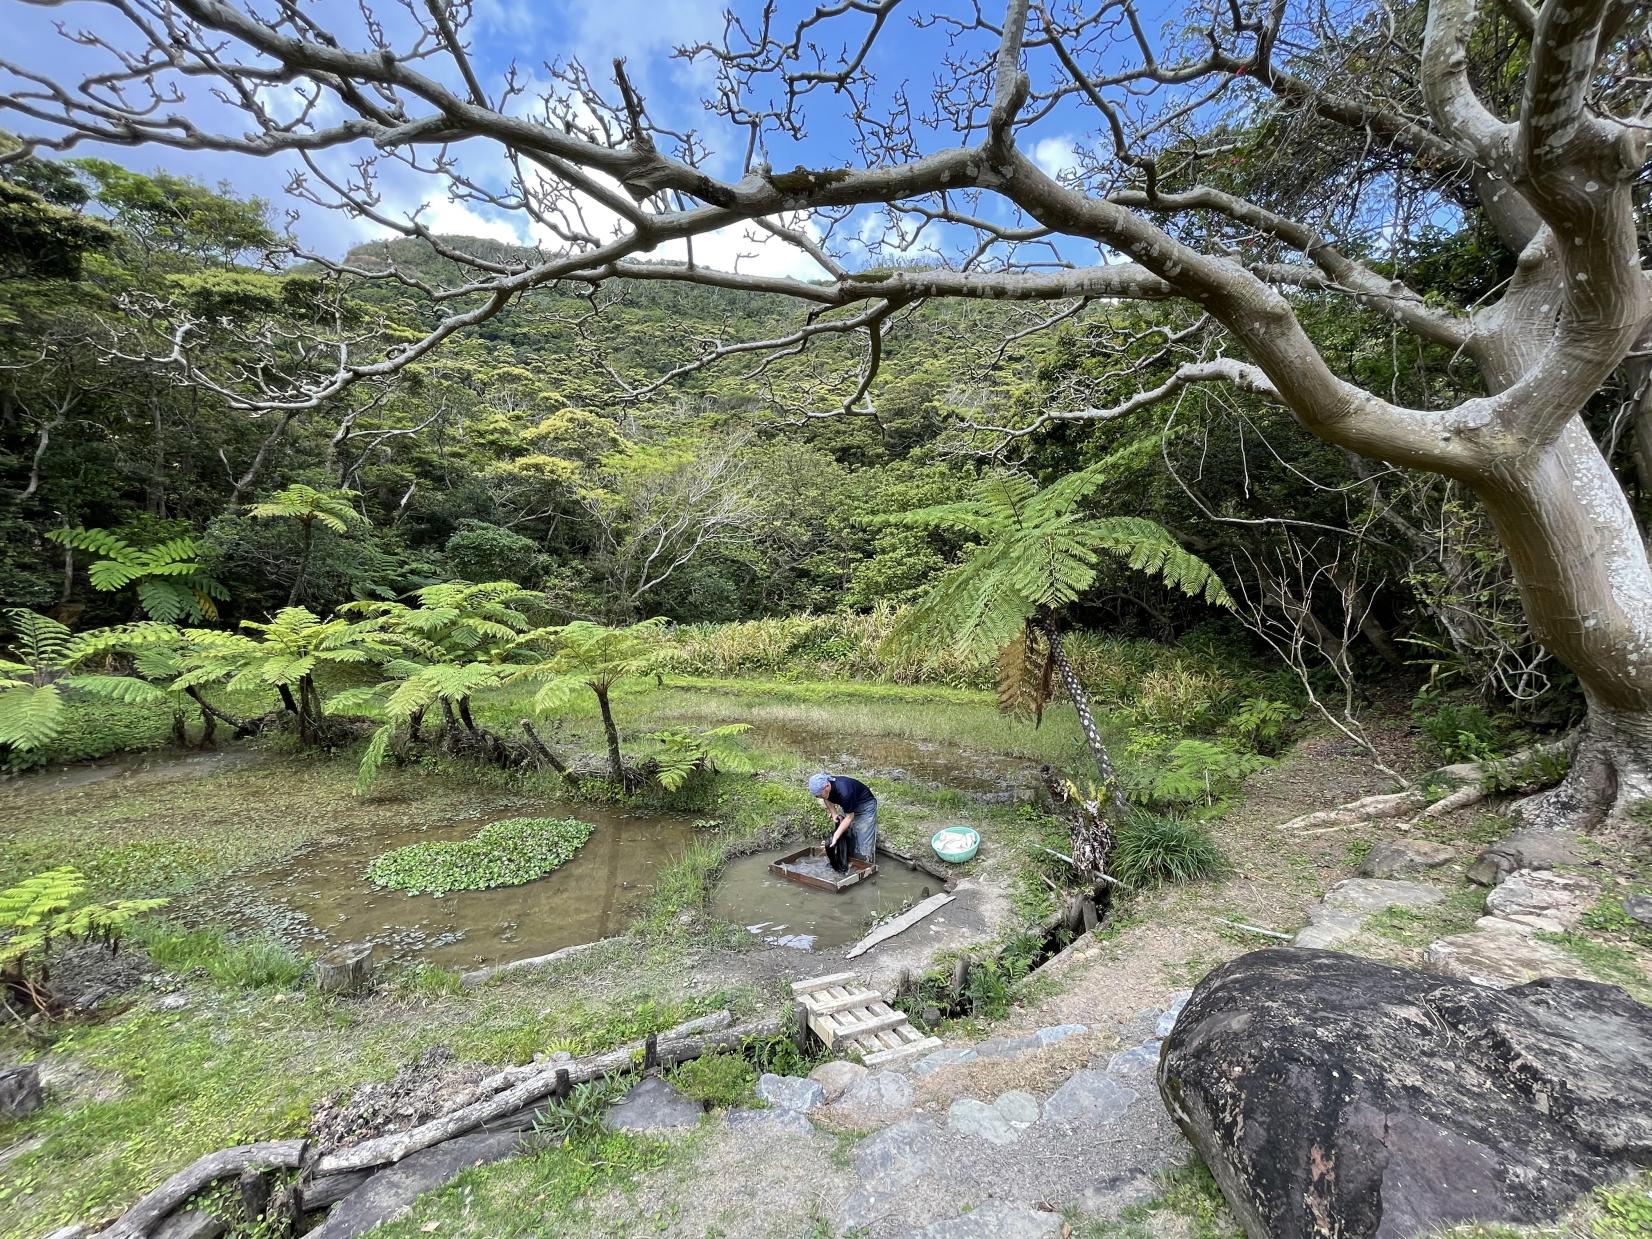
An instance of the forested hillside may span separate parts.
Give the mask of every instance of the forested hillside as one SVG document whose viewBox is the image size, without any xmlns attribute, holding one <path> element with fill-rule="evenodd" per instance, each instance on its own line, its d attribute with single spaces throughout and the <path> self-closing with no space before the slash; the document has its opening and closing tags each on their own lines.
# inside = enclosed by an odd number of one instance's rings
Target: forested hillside
<svg viewBox="0 0 1652 1239">
<path fill-rule="evenodd" d="M 162 174 L 147 177 L 97 160 L 29 161 L 8 166 L 0 466 L 7 494 L 1 602 L 101 623 L 132 615 L 131 594 L 97 592 L 84 577 L 89 558 L 45 541 L 54 528 L 107 528 L 135 549 L 193 536 L 226 620 L 263 616 L 292 601 L 322 612 L 352 598 L 389 598 L 441 579 L 510 579 L 545 590 L 567 617 L 715 621 L 906 602 L 961 549 L 962 536 L 882 526 L 867 518 L 961 498 L 974 478 L 1015 467 L 1043 480 L 1110 459 L 1105 510 L 1157 520 L 1228 579 L 1238 606 L 1219 622 L 1285 652 L 1324 685 L 1358 678 L 1362 668 L 1446 681 L 1498 708 L 1559 720 L 1572 709 L 1566 687 L 1526 631 L 1512 583 L 1476 508 L 1451 482 L 1381 467 L 1323 444 L 1256 397 L 1199 389 L 1132 414 L 1126 402 L 1207 346 L 1186 311 L 1103 304 L 1039 332 L 1048 312 L 986 302 L 930 302 L 896 319 L 864 401 L 856 399 L 860 363 L 840 335 L 700 363 L 719 344 L 790 337 L 786 299 L 745 291 L 647 280 L 595 291 L 569 283 L 534 292 L 384 386 L 352 390 L 312 410 L 250 412 L 150 361 L 158 342 L 131 327 L 133 309 L 171 307 L 226 326 L 209 353 L 229 392 L 241 367 L 305 364 L 321 316 L 381 339 L 387 349 L 429 327 L 429 309 L 407 282 L 457 283 L 456 265 L 416 238 L 359 246 L 342 282 L 314 264 L 262 260 L 274 241 L 266 206 Z M 1450 399 L 1467 377 L 1449 352 L 1401 341 L 1378 317 L 1308 302 L 1301 311 L 1345 374 L 1419 401 Z M 1113 631 L 1172 633 L 1214 615 L 1119 565 L 1080 600 L 1080 622 Z M 1407 265 L 1445 295 L 1472 296 L 1503 278 L 1505 258 L 1473 230 L 1420 237 Z M 305 523 L 258 515 L 253 505 L 295 483 L 348 495 L 358 520 L 317 525 L 298 580 Z M 1643 496 L 1641 424 L 1606 392 L 1598 403 L 1599 426 L 1632 493 Z M 443 238 L 437 244 L 482 260 L 529 254 L 477 239 Z M 1122 407 L 1122 416 L 1037 426 L 1048 411 Z M 271 356 L 252 356 L 248 338 L 266 340 Z"/>
</svg>

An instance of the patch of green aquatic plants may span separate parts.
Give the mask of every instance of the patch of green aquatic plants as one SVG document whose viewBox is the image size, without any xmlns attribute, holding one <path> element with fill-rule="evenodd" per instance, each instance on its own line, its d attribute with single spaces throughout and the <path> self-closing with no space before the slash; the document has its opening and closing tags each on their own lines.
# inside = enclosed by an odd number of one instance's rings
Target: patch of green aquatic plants
<svg viewBox="0 0 1652 1239">
<path fill-rule="evenodd" d="M 479 890 L 518 885 L 543 877 L 571 859 L 592 833 L 592 825 L 576 819 L 520 818 L 491 823 L 466 840 L 425 842 L 398 848 L 379 857 L 368 868 L 368 878 L 378 886 L 416 893 L 444 894 L 452 891 Z"/>
</svg>

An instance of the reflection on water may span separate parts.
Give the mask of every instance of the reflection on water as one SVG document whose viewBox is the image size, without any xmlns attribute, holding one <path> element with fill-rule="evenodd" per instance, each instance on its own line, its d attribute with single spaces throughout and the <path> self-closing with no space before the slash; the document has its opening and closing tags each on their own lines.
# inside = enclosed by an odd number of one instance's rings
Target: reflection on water
<svg viewBox="0 0 1652 1239">
<path fill-rule="evenodd" d="M 943 883 L 932 876 L 881 860 L 878 875 L 836 893 L 806 887 L 768 872 L 771 861 L 796 849 L 790 848 L 740 858 L 728 863 L 710 901 L 713 916 L 740 926 L 769 943 L 806 951 L 846 946 L 860 939 L 875 922 L 940 890 Z"/>
<path fill-rule="evenodd" d="M 320 839 L 279 865 L 238 875 L 216 890 L 204 912 L 213 922 L 267 932 L 322 948 L 347 942 L 372 941 L 378 956 L 456 966 L 504 963 L 625 932 L 653 889 L 659 870 L 684 851 L 692 832 L 690 818 L 626 813 L 612 807 L 552 805 L 427 828 L 347 831 Z M 369 864 L 382 853 L 410 843 L 464 839 L 500 816 L 576 817 L 594 824 L 595 831 L 573 859 L 547 877 L 519 886 L 438 896 L 379 890 L 365 877 Z"/>
<path fill-rule="evenodd" d="M 790 722 L 756 720 L 745 736 L 752 748 L 796 753 L 811 759 L 830 770 L 841 770 L 871 784 L 877 777 L 895 778 L 987 797 L 1007 795 L 1038 768 L 1034 761 L 965 750 L 947 744 L 888 735 L 849 736 L 837 731 Z"/>
</svg>

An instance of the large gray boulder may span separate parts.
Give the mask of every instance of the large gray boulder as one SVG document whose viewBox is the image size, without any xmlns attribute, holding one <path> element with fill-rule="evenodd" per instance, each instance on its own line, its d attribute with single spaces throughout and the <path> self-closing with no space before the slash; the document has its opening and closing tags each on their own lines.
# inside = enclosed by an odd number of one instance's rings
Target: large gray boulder
<svg viewBox="0 0 1652 1239">
<path fill-rule="evenodd" d="M 1587 847 L 1582 837 L 1575 832 L 1559 829 L 1526 828 L 1518 831 L 1491 845 L 1481 852 L 1467 872 L 1468 879 L 1483 886 L 1496 886 L 1511 874 L 1523 869 L 1544 870 L 1579 863 L 1585 858 Z"/>
<path fill-rule="evenodd" d="M 1502 992 L 1333 952 L 1284 948 L 1252 952 L 1213 971 L 1202 982 L 1165 1043 L 1158 1084 L 1169 1111 L 1208 1164 L 1251 1239 L 1401 1238 L 1473 1221 L 1529 1225 L 1554 1219 L 1580 1195 L 1652 1161 L 1652 1011 L 1613 986 L 1552 977 Z"/>
</svg>

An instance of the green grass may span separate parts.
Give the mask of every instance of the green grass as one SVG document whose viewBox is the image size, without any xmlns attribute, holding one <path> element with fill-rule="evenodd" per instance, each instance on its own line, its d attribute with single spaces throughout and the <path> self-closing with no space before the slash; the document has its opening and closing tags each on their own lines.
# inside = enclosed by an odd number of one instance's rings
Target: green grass
<svg viewBox="0 0 1652 1239">
<path fill-rule="evenodd" d="M 1468 930 L 1484 912 L 1486 891 L 1476 886 L 1462 885 L 1449 891 L 1439 904 L 1414 909 L 1393 907 L 1374 913 L 1363 922 L 1362 933 L 1374 935 L 1408 947 L 1421 948 L 1442 937 Z"/>
<path fill-rule="evenodd" d="M 179 929 L 160 921 L 138 924 L 130 936 L 156 964 L 181 975 L 200 969 L 218 985 L 230 990 L 293 989 L 302 983 L 310 971 L 310 962 L 303 954 L 281 942 L 267 938 L 235 939 L 219 930 L 209 928 Z"/>
<path fill-rule="evenodd" d="M 531 1155 L 520 1156 L 465 1172 L 446 1188 L 421 1197 L 405 1217 L 374 1230 L 375 1239 L 423 1239 L 430 1234 L 508 1239 L 560 1235 L 611 1233 L 612 1215 L 595 1213 L 592 1208 L 611 1191 L 633 1189 L 645 1174 L 658 1173 L 674 1158 L 691 1156 L 696 1145 L 692 1137 L 671 1143 L 619 1132 L 608 1132 L 592 1140 L 554 1145 Z"/>
</svg>

